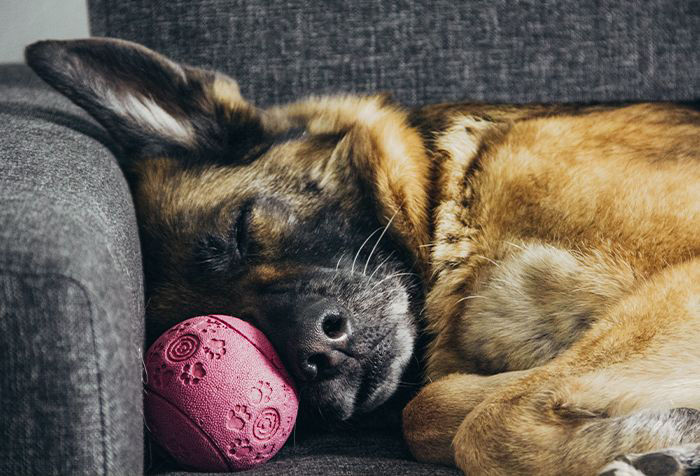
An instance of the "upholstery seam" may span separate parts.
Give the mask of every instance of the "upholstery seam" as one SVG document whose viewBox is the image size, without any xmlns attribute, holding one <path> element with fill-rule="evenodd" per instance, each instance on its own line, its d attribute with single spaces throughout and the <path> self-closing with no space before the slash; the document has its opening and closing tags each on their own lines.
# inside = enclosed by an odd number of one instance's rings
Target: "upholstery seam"
<svg viewBox="0 0 700 476">
<path fill-rule="evenodd" d="M 102 469 L 102 474 L 106 476 L 108 474 L 107 465 L 106 424 L 104 410 L 104 399 L 102 381 L 102 376 L 96 342 L 96 336 L 94 326 L 94 303 L 90 298 L 90 294 L 87 288 L 78 280 L 61 272 L 45 272 L 39 273 L 31 272 L 17 271 L 8 267 L 0 266 L 0 273 L 8 274 L 18 276 L 39 277 L 58 276 L 76 285 L 83 294 L 90 311 L 90 320 L 89 318 L 94 357 L 94 363 L 96 371 L 96 381 L 98 389 L 98 399 L 100 418 L 100 425 L 102 456 L 103 460 Z"/>
<path fill-rule="evenodd" d="M 67 199 L 64 197 L 53 197 L 49 194 L 35 189 L 21 187 L 17 189 L 17 193 L 31 193 L 42 196 L 49 199 L 53 199 L 54 203 L 61 203 L 70 205 L 76 208 L 84 208 L 84 204 L 77 200 Z M 134 277 L 130 271 L 125 257 L 120 254 L 115 252 L 109 240 L 105 247 L 110 257 L 118 264 L 119 270 L 122 273 L 132 282 Z M 88 212 L 88 216 L 109 230 L 110 225 L 103 210 L 95 213 L 92 208 Z M 138 290 L 135 288 L 130 290 L 131 299 L 136 311 L 140 309 L 139 303 Z M 0 203 L 26 200 L 18 195 L 12 195 L 1 198 Z M 83 228 L 89 228 L 89 224 L 82 220 L 77 223 Z M 141 252 L 140 238 L 137 236 L 138 251 Z M 8 181 L 0 180 L 0 183 L 11 183 Z M 129 238 L 128 233 L 124 233 L 124 238 Z M 144 257 L 140 256 L 141 264 Z M 140 280 L 143 284 L 143 275 Z M 110 237 L 115 234 L 109 233 Z M 132 209 L 133 207 L 133 196 L 132 198 Z"/>
</svg>

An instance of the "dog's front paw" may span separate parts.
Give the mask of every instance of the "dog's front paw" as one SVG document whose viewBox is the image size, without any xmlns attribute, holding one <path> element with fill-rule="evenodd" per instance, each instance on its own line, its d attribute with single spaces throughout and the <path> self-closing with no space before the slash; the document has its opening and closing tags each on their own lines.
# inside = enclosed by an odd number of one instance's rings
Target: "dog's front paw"
<svg viewBox="0 0 700 476">
<path fill-rule="evenodd" d="M 462 422 L 475 406 L 483 400 L 484 377 L 461 374 L 452 374 L 426 386 L 405 408 L 403 412 L 403 429 L 405 439 L 414 457 L 421 461 L 455 466 L 454 451 L 452 442 Z"/>
<path fill-rule="evenodd" d="M 450 465 L 454 465 L 454 453 L 451 444 L 457 429 L 463 418 L 454 419 L 459 421 L 446 421 L 450 409 L 445 406 L 440 394 L 439 381 L 424 388 L 403 410 L 403 431 L 405 440 L 413 456 L 419 461 Z"/>
<path fill-rule="evenodd" d="M 625 461 L 623 458 L 619 458 L 605 466 L 597 476 L 647 476 L 635 468 L 629 460 Z"/>
</svg>

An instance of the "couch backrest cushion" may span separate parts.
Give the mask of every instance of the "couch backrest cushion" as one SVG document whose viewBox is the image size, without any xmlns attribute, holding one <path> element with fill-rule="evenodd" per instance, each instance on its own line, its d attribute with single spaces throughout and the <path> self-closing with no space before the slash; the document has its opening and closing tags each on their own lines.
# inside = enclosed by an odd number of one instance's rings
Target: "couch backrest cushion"
<svg viewBox="0 0 700 476">
<path fill-rule="evenodd" d="M 413 104 L 467 99 L 496 102 L 567 102 L 637 100 L 687 100 L 699 97 L 700 49 L 699 45 L 700 17 L 691 0 L 602 1 L 598 0 L 476 0 L 386 1 L 376 0 L 313 1 L 303 0 L 270 1 L 220 0 L 89 0 L 92 34 L 100 36 L 114 36 L 136 41 L 190 64 L 219 69 L 237 78 L 245 95 L 260 104 L 284 102 L 309 93 L 390 91 L 402 103 Z"/>
</svg>

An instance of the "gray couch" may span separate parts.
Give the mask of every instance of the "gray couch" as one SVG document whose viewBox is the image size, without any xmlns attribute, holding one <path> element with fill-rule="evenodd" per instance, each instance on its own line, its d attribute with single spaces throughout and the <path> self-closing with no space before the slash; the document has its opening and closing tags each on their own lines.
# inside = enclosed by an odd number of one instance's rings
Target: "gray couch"
<svg viewBox="0 0 700 476">
<path fill-rule="evenodd" d="M 261 105 L 287 101 L 307 93 L 392 91 L 404 105 L 463 99 L 500 102 L 573 102 L 647 100 L 692 101 L 698 99 L 700 62 L 698 11 L 686 0 L 663 0 L 603 2 L 588 0 L 572 2 L 503 0 L 400 2 L 364 0 L 342 2 L 181 0 L 89 0 L 92 34 L 135 40 L 184 62 L 225 71 L 239 80 L 244 96 Z M 144 437 L 142 421 L 141 364 L 144 308 L 140 250 L 131 197 L 106 133 L 79 109 L 43 84 L 23 65 L 1 65 L 0 70 L 0 432 L 0 475 L 45 474 L 135 474 L 177 471 Z M 455 470 L 412 462 L 396 425 L 370 430 L 361 426 L 307 434 L 289 442 L 274 460 L 248 474 L 453 474 Z"/>
</svg>

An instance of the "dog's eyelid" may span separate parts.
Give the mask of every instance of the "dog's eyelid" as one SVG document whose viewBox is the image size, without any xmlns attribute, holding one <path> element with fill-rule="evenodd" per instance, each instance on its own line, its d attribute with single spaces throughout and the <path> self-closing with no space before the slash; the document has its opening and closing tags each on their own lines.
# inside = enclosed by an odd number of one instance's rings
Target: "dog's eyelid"
<svg viewBox="0 0 700 476">
<path fill-rule="evenodd" d="M 241 261 L 245 259 L 250 245 L 250 235 L 249 230 L 250 226 L 251 214 L 253 206 L 253 200 L 249 199 L 239 208 L 237 216 L 233 223 L 230 234 L 230 241 L 232 249 L 232 253 L 237 253 L 237 258 Z"/>
<path fill-rule="evenodd" d="M 230 267 L 231 263 L 231 259 L 229 251 L 229 245 L 226 240 L 214 234 L 208 233 L 198 240 L 194 252 L 194 260 L 197 265 L 211 272 L 218 273 L 227 271 Z"/>
</svg>

